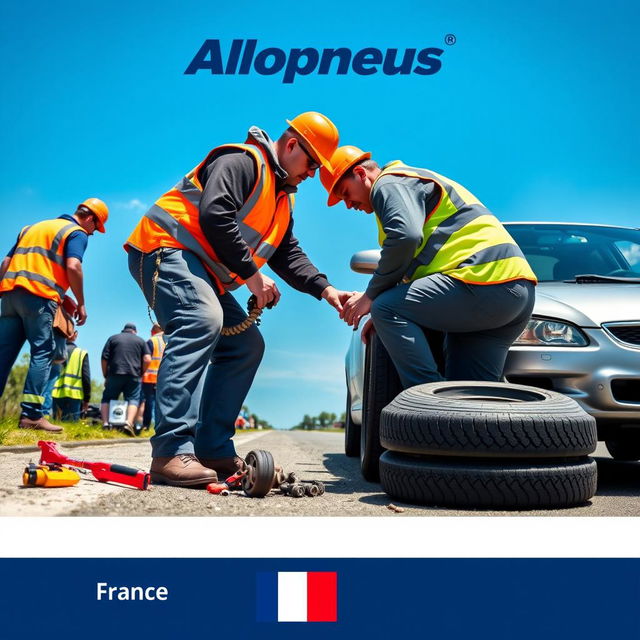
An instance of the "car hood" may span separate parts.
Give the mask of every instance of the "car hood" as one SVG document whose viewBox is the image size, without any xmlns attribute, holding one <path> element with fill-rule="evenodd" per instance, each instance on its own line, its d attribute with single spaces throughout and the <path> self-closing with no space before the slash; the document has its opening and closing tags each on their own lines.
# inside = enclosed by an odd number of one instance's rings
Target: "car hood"
<svg viewBox="0 0 640 640">
<path fill-rule="evenodd" d="M 542 316 L 566 320 L 583 327 L 597 327 L 606 322 L 640 321 L 640 285 L 619 283 L 595 283 L 585 284 L 554 282 L 542 282 L 536 288 L 536 301 L 533 313 L 538 316 Z"/>
</svg>

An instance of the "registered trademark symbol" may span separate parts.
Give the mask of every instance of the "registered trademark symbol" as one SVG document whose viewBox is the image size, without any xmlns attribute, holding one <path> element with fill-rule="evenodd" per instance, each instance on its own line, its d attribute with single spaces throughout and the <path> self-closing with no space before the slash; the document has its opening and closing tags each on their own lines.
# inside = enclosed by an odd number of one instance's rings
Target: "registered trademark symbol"
<svg viewBox="0 0 640 640">
<path fill-rule="evenodd" d="M 455 35 L 453 34 L 447 34 L 444 39 L 445 43 L 446 44 L 450 46 L 454 45 L 455 44 L 457 40 Z"/>
</svg>

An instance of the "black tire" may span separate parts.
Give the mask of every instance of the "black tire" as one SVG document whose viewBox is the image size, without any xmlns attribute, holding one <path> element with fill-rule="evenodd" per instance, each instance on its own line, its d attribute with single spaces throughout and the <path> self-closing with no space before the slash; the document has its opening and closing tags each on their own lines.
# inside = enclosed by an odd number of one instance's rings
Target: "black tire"
<svg viewBox="0 0 640 640">
<path fill-rule="evenodd" d="M 245 462 L 249 469 L 249 473 L 242 479 L 242 487 L 246 495 L 253 498 L 263 498 L 271 491 L 275 472 L 275 466 L 273 457 L 270 452 L 263 450 L 254 450 L 249 452 L 245 458 Z"/>
<path fill-rule="evenodd" d="M 351 397 L 350 392 L 347 387 L 347 396 L 345 418 L 345 455 L 348 457 L 358 457 L 360 454 L 360 450 L 361 426 L 354 423 L 351 417 Z"/>
<path fill-rule="evenodd" d="M 372 331 L 366 348 L 365 359 L 365 368 L 363 390 L 363 401 L 360 449 L 361 472 L 365 480 L 372 482 L 379 482 L 379 459 L 384 450 L 380 443 L 380 417 L 383 409 L 402 389 L 401 383 L 396 370 L 384 346 L 376 333 Z"/>
<path fill-rule="evenodd" d="M 605 442 L 607 449 L 613 458 L 620 461 L 635 461 L 640 460 L 640 432 L 634 432 L 632 433 L 618 434 L 615 438 L 607 439 Z"/>
<path fill-rule="evenodd" d="M 595 461 L 588 457 L 571 459 L 560 462 L 534 461 L 514 461 L 497 464 L 493 461 L 469 461 L 441 458 L 419 458 L 387 451 L 382 456 L 380 461 L 381 483 L 384 490 L 393 498 L 400 501 L 424 505 L 459 508 L 500 509 L 509 510 L 562 508 L 584 504 L 595 494 L 597 485 L 597 466 Z"/>
<path fill-rule="evenodd" d="M 493 382 L 439 382 L 412 387 L 400 394 L 382 411 L 381 426 L 381 444 L 387 449 L 399 452 L 449 456 L 467 456 L 501 458 L 547 458 L 580 457 L 593 453 L 597 444 L 596 422 L 574 400 L 556 392 L 521 385 Z"/>
</svg>

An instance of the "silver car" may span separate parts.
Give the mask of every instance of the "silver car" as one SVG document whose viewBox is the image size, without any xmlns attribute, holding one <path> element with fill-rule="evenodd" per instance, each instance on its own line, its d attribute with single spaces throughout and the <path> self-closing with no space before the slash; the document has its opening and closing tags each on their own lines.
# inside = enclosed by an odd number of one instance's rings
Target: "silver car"
<svg viewBox="0 0 640 640">
<path fill-rule="evenodd" d="M 623 460 L 640 460 L 640 229 L 588 224 L 524 222 L 504 225 L 522 249 L 539 280 L 532 320 L 509 351 L 505 372 L 508 381 L 557 391 L 572 397 L 597 420 L 599 440 L 604 440 L 612 457 Z M 360 456 L 365 477 L 375 478 L 380 447 L 377 436 L 379 412 L 401 388 L 396 374 L 380 342 L 366 348 L 359 335 L 367 317 L 353 334 L 346 358 L 347 396 L 345 447 L 347 455 Z M 356 252 L 351 261 L 351 268 L 358 273 L 373 273 L 381 253 L 377 250 Z M 427 330 L 427 335 L 437 360 L 443 337 Z"/>
</svg>

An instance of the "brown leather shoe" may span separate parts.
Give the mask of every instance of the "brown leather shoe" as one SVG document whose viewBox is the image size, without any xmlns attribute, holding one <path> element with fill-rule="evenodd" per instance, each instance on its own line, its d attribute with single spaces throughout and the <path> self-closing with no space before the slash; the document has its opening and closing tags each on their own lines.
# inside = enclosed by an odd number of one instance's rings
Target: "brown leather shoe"
<svg viewBox="0 0 640 640">
<path fill-rule="evenodd" d="M 243 459 L 237 456 L 230 457 L 211 459 L 200 458 L 201 464 L 206 467 L 215 471 L 220 478 L 225 479 L 239 471 L 244 469 L 245 463 Z"/>
<path fill-rule="evenodd" d="M 188 487 L 205 485 L 212 482 L 217 482 L 218 478 L 216 472 L 203 466 L 194 454 L 181 454 L 171 457 L 157 457 L 153 458 L 150 470 L 152 483 Z"/>
<path fill-rule="evenodd" d="M 19 421 L 18 428 L 24 429 L 43 430 L 48 432 L 57 433 L 63 432 L 63 428 L 57 425 L 50 423 L 47 418 L 41 416 L 38 420 L 31 419 L 25 416 L 22 416 Z"/>
</svg>

